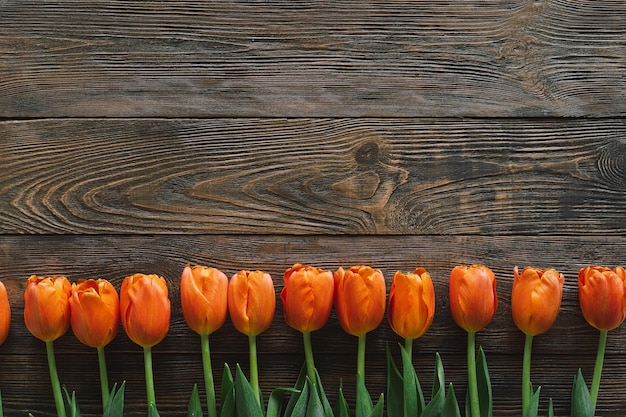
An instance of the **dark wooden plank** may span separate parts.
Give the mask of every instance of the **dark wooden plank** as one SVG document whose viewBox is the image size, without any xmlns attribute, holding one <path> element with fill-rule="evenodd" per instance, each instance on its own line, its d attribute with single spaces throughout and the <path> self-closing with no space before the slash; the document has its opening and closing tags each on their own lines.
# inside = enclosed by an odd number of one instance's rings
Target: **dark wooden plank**
<svg viewBox="0 0 626 417">
<path fill-rule="evenodd" d="M 626 4 L 621 0 L 599 2 L 496 0 L 485 3 L 409 1 L 362 2 L 358 1 L 315 1 L 295 6 L 289 2 L 156 2 L 130 1 L 110 3 L 61 1 L 57 2 L 22 1 L 0 3 L 0 117 L 13 118 L 44 117 L 114 117 L 165 116 L 169 117 L 242 116 L 298 117 L 375 116 L 622 116 L 626 114 L 625 90 Z"/>
<path fill-rule="evenodd" d="M 185 324 L 180 309 L 177 281 L 186 262 L 216 266 L 229 275 L 240 269 L 262 269 L 273 276 L 278 294 L 282 286 L 282 272 L 293 263 L 302 262 L 333 270 L 340 266 L 368 264 L 381 269 L 389 282 L 395 270 L 411 270 L 417 266 L 425 266 L 433 276 L 437 298 L 435 320 L 426 335 L 415 343 L 415 364 L 426 388 L 431 385 L 435 351 L 441 353 L 448 381 L 454 383 L 462 400 L 465 387 L 465 334 L 450 318 L 447 299 L 447 280 L 451 269 L 457 264 L 482 263 L 492 267 L 498 279 L 499 307 L 495 318 L 478 336 L 478 343 L 486 349 L 496 394 L 494 416 L 519 416 L 519 391 L 523 338 L 512 322 L 509 303 L 513 265 L 557 268 L 566 278 L 562 309 L 553 329 L 535 339 L 533 381 L 544 386 L 542 398 L 554 397 L 558 416 L 568 415 L 570 385 L 576 370 L 580 367 L 590 381 L 598 335 L 583 319 L 578 306 L 576 277 L 578 269 L 589 264 L 626 265 L 626 237 L 585 235 L 545 237 L 429 236 L 183 236 L 0 236 L 0 275 L 8 289 L 13 313 L 10 337 L 0 349 L 0 388 L 12 415 L 29 409 L 43 416 L 53 415 L 53 408 L 45 371 L 46 365 L 43 344 L 30 335 L 23 324 L 23 294 L 26 278 L 32 274 L 65 274 L 72 280 L 84 277 L 106 277 L 119 288 L 123 276 L 136 272 L 156 272 L 166 277 L 169 286 L 173 312 L 170 331 L 165 340 L 154 348 L 158 399 L 166 416 L 185 416 L 186 399 L 193 383 L 201 381 L 199 339 Z M 302 348 L 299 334 L 286 326 L 282 318 L 282 309 L 279 302 L 271 329 L 259 336 L 262 382 L 266 396 L 273 387 L 291 385 L 302 363 Z M 352 400 L 357 340 L 341 331 L 333 312 L 327 326 L 312 335 L 317 363 L 330 396 L 334 399 L 340 377 L 344 378 L 347 394 Z M 55 344 L 62 379 L 69 388 L 78 390 L 84 410 L 97 415 L 99 400 L 95 352 L 83 346 L 69 332 Z M 112 381 L 127 380 L 129 416 L 145 414 L 141 349 L 130 341 L 123 332 L 107 347 Z M 623 400 L 623 356 L 626 352 L 626 331 L 623 326 L 610 333 L 599 411 L 604 416 L 623 416 L 626 410 Z M 211 337 L 214 363 L 219 378 L 222 363 L 240 364 L 247 370 L 247 340 L 228 323 Z M 384 346 L 400 341 L 385 321 L 368 338 L 368 359 L 367 382 L 372 392 L 384 391 L 385 377 Z"/>
<path fill-rule="evenodd" d="M 0 233 L 191 233 L 366 234 L 576 234 L 592 231 L 605 234 L 625 234 L 626 186 L 626 120 L 620 119 L 557 120 L 515 119 L 491 120 L 475 119 L 228 119 L 200 120 L 138 119 L 55 119 L 51 120 L 0 122 Z"/>
</svg>

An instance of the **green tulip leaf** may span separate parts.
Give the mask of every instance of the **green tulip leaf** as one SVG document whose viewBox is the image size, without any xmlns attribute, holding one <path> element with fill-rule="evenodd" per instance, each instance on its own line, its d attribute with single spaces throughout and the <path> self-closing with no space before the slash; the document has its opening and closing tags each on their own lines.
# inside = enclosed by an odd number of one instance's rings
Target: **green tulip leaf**
<svg viewBox="0 0 626 417">
<path fill-rule="evenodd" d="M 324 417 L 333 417 L 333 413 L 332 408 L 323 388 L 320 376 L 316 368 L 315 370 L 316 384 L 317 393 L 322 404 L 324 409 Z"/>
<path fill-rule="evenodd" d="M 103 413 L 103 417 L 123 417 L 124 409 L 124 396 L 125 382 L 123 382 L 118 391 L 117 384 L 114 384 L 110 392 L 108 400 L 104 408 Z"/>
<path fill-rule="evenodd" d="M 278 417 L 281 415 L 282 407 L 282 401 L 285 394 L 296 394 L 300 392 L 293 388 L 277 388 L 272 391 L 269 398 L 266 413 L 266 417 Z"/>
<path fill-rule="evenodd" d="M 423 417 L 436 417 L 440 416 L 443 410 L 445 402 L 445 378 L 443 365 L 439 354 L 437 352 L 435 370 L 433 381 L 433 393 L 431 399 L 428 404 L 424 407 L 423 412 L 418 416 Z"/>
<path fill-rule="evenodd" d="M 301 395 L 306 381 L 306 374 L 307 376 L 306 366 L 304 365 L 301 370 L 294 386 L 294 393 L 292 393 L 288 402 L 285 408 L 284 417 L 292 417 L 293 410 Z"/>
<path fill-rule="evenodd" d="M 307 407 L 309 394 L 310 386 L 307 382 L 306 376 L 305 378 L 305 382 L 304 386 L 300 392 L 297 400 L 291 412 L 290 417 L 306 417 Z"/>
<path fill-rule="evenodd" d="M 202 417 L 202 409 L 198 389 L 197 384 L 194 384 L 191 395 L 189 400 L 188 405 L 187 417 Z"/>
<path fill-rule="evenodd" d="M 259 402 L 259 398 L 255 395 L 254 391 L 242 371 L 238 364 L 236 370 L 236 375 L 234 383 L 235 399 L 235 411 L 236 417 L 263 417 L 263 411 Z"/>
<path fill-rule="evenodd" d="M 404 404 L 407 415 L 420 415 L 425 407 L 425 402 L 422 390 L 414 367 L 409 354 L 403 346 L 400 346 L 403 370 L 403 382 Z"/>
<path fill-rule="evenodd" d="M 547 417 L 554 417 L 553 401 L 551 397 L 549 400 L 549 401 Z"/>
<path fill-rule="evenodd" d="M 364 378 L 361 374 L 357 373 L 356 384 L 356 404 L 355 417 L 368 417 L 373 409 L 373 404 L 369 393 L 365 385 Z"/>
<path fill-rule="evenodd" d="M 420 416 L 421 417 L 436 417 L 440 416 L 444 406 L 445 402 L 445 393 L 443 390 L 439 390 L 431 399 L 424 409 Z"/>
<path fill-rule="evenodd" d="M 68 417 L 82 417 L 76 398 L 75 391 L 72 392 L 71 397 L 65 386 L 63 390 L 65 394 L 66 403 L 65 407 L 66 409 L 66 413 Z"/>
<path fill-rule="evenodd" d="M 235 412 L 236 408 L 235 401 L 234 382 L 231 371 L 228 365 L 225 362 L 224 369 L 222 378 L 221 391 L 221 398 L 222 400 L 219 415 L 222 417 L 235 417 Z"/>
<path fill-rule="evenodd" d="M 492 417 L 492 391 L 488 368 L 485 353 L 481 346 L 479 349 L 476 366 L 477 370 L 477 384 L 480 407 L 481 417 Z M 472 417 L 478 417 L 477 415 Z"/>
<path fill-rule="evenodd" d="M 443 408 L 441 412 L 441 417 L 460 417 L 460 411 L 454 389 L 452 384 L 450 384 L 446 395 L 444 404 Z"/>
<path fill-rule="evenodd" d="M 343 385 L 342 380 L 340 380 L 338 392 L 337 397 L 337 401 L 335 405 L 334 417 L 350 417 L 348 405 L 343 392 Z"/>
<path fill-rule="evenodd" d="M 225 363 L 223 372 L 222 376 L 221 391 L 221 398 L 225 398 L 228 393 L 234 388 L 234 380 L 230 369 L 227 363 Z"/>
<path fill-rule="evenodd" d="M 388 344 L 387 343 L 386 350 L 387 374 L 387 391 L 386 389 L 387 397 L 387 417 L 404 417 L 404 390 L 403 379 L 392 357 Z M 417 410 L 414 410 L 414 412 L 407 415 L 417 416 Z"/>
<path fill-rule="evenodd" d="M 536 391 L 534 391 L 534 392 L 530 399 L 527 410 L 525 410 L 524 417 L 538 417 L 538 413 L 539 401 L 541 387 L 538 387 Z M 532 390 L 532 385 L 531 387 L 531 392 Z"/>
<path fill-rule="evenodd" d="M 313 387 L 312 386 L 309 390 L 308 405 L 307 403 L 306 417 L 325 417 L 325 413 L 324 406 L 320 398 L 318 390 Z M 312 385 L 308 377 L 306 384 L 310 386 Z"/>
<path fill-rule="evenodd" d="M 436 352 L 436 359 L 434 379 L 433 381 L 432 396 L 434 397 L 437 393 L 439 391 L 445 392 L 446 387 L 445 384 L 445 376 L 444 369 L 440 355 Z"/>
<path fill-rule="evenodd" d="M 381 393 L 376 404 L 371 411 L 367 417 L 383 417 L 384 409 L 384 394 Z"/>
<path fill-rule="evenodd" d="M 160 417 L 160 416 L 157 410 L 156 405 L 152 404 L 150 404 L 148 408 L 148 417 Z"/>
<path fill-rule="evenodd" d="M 580 368 L 577 375 L 574 379 L 571 398 L 571 417 L 593 417 L 594 413 L 590 393 L 582 375 Z"/>
<path fill-rule="evenodd" d="M 226 394 L 222 396 L 222 402 L 219 415 L 222 417 L 235 417 L 236 408 L 235 399 L 235 395 L 234 386 L 230 390 L 226 392 Z"/>
</svg>

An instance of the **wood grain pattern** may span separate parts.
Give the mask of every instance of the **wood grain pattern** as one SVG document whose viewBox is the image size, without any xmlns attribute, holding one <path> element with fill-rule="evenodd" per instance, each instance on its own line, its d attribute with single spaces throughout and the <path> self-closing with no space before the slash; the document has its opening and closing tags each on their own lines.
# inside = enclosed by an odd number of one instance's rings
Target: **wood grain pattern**
<svg viewBox="0 0 626 417">
<path fill-rule="evenodd" d="M 31 336 L 23 324 L 23 290 L 30 274 L 108 278 L 119 288 L 124 277 L 134 272 L 159 273 L 168 281 L 173 312 L 169 336 L 154 349 L 157 399 L 162 417 L 184 416 L 193 383 L 202 383 L 199 339 L 185 324 L 180 308 L 178 279 L 186 263 L 216 266 L 230 276 L 239 269 L 261 269 L 272 274 L 279 295 L 284 270 L 298 261 L 331 270 L 364 263 L 382 269 L 389 283 L 393 272 L 423 266 L 433 275 L 437 297 L 436 316 L 430 331 L 415 344 L 415 364 L 427 396 L 438 351 L 463 407 L 466 387 L 465 333 L 451 320 L 447 299 L 449 271 L 457 264 L 482 263 L 492 267 L 498 279 L 499 308 L 495 318 L 477 338 L 487 353 L 494 392 L 494 417 L 520 417 L 523 335 L 513 326 L 510 305 L 513 266 L 554 267 L 566 275 L 563 305 L 553 330 L 534 339 L 533 383 L 542 385 L 540 416 L 552 396 L 558 417 L 569 416 L 571 382 L 579 367 L 590 382 L 598 335 L 584 320 L 577 301 L 577 270 L 590 264 L 626 266 L 626 5 L 624 1 L 523 0 L 455 1 L 278 1 L 22 1 L 0 0 L 0 278 L 8 288 L 13 315 L 10 336 L 0 348 L 0 386 L 5 416 L 55 416 L 43 343 Z M 261 385 L 266 398 L 272 388 L 292 386 L 303 361 L 301 336 L 284 324 L 280 302 L 271 328 L 259 338 Z M 325 327 L 313 335 L 316 363 L 332 403 L 342 377 L 349 402 L 354 405 L 356 339 L 342 332 L 334 313 Z M 96 355 L 69 332 L 54 344 L 62 383 L 77 393 L 84 417 L 101 415 Z M 146 416 L 142 352 L 122 332 L 107 349 L 110 381 L 126 381 L 126 417 Z M 626 331 L 622 327 L 610 332 L 597 415 L 608 417 L 626 416 L 624 365 Z M 385 390 L 385 347 L 400 341 L 385 321 L 368 336 L 366 383 L 374 396 Z M 222 364 L 241 365 L 247 374 L 247 340 L 228 323 L 210 338 L 218 385 Z"/>
<path fill-rule="evenodd" d="M 604 234 L 623 234 L 626 230 L 623 213 L 626 208 L 626 124 L 623 119 L 595 120 L 557 120 L 323 119 L 101 120 L 59 120 L 0 122 L 0 165 L 5 168 L 0 174 L 0 233 L 191 233 L 372 234 L 578 234 L 589 230 Z"/>
<path fill-rule="evenodd" d="M 478 342 L 486 350 L 494 383 L 496 416 L 519 416 L 521 367 L 523 336 L 511 322 L 510 301 L 513 265 L 556 268 L 567 277 L 560 316 L 550 332 L 535 339 L 533 381 L 543 386 L 543 400 L 554 397 L 558 415 L 568 414 L 570 382 L 579 367 L 591 378 L 598 334 L 583 319 L 578 306 L 576 277 L 579 268 L 588 264 L 626 264 L 626 239 L 622 237 L 571 237 L 399 236 L 239 236 L 224 235 L 202 236 L 168 235 L 164 236 L 4 236 L 0 241 L 0 275 L 8 289 L 13 313 L 11 335 L 0 349 L 0 384 L 5 405 L 11 415 L 31 410 L 42 416 L 53 415 L 53 404 L 47 379 L 38 377 L 46 374 L 44 345 L 30 335 L 23 324 L 23 294 L 26 278 L 31 275 L 65 274 L 73 281 L 85 277 L 105 277 L 119 289 L 123 277 L 135 272 L 154 272 L 165 276 L 169 286 L 173 312 L 170 331 L 165 340 L 154 348 L 158 401 L 162 415 L 185 416 L 187 398 L 194 382 L 202 382 L 198 337 L 184 323 L 180 308 L 178 281 L 185 263 L 216 266 L 230 276 L 239 269 L 261 269 L 273 275 L 277 295 L 282 287 L 282 272 L 294 262 L 303 262 L 332 270 L 357 264 L 368 264 L 381 269 L 389 282 L 394 270 L 410 270 L 424 265 L 433 275 L 437 300 L 435 320 L 426 335 L 415 343 L 415 363 L 425 388 L 431 385 L 435 351 L 442 355 L 448 381 L 456 386 L 461 399 L 466 386 L 464 333 L 451 319 L 447 302 L 447 278 L 455 264 L 484 263 L 495 271 L 498 281 L 499 308 L 495 318 L 478 336 Z M 278 301 L 274 322 L 268 331 L 259 337 L 262 383 L 266 396 L 273 387 L 292 385 L 302 363 L 301 336 L 284 324 L 281 305 Z M 313 335 L 317 364 L 330 397 L 334 400 L 340 377 L 344 379 L 348 397 L 353 399 L 356 339 L 341 330 L 333 313 L 327 325 Z M 70 332 L 55 343 L 62 381 L 69 388 L 77 390 L 85 413 L 96 415 L 100 409 L 96 352 L 80 344 Z M 112 382 L 127 380 L 128 416 L 137 416 L 145 414 L 141 350 L 122 332 L 107 349 Z M 626 405 L 617 397 L 622 390 L 625 329 L 619 328 L 610 333 L 599 410 L 606 416 L 618 416 L 626 412 Z M 210 337 L 218 381 L 224 361 L 247 369 L 247 340 L 227 322 L 225 326 Z M 368 358 L 367 381 L 372 393 L 385 389 L 385 345 L 400 342 L 385 321 L 368 338 Z"/>
<path fill-rule="evenodd" d="M 577 116 L 626 116 L 624 93 L 626 86 L 626 5 L 620 0 L 598 2 L 497 0 L 479 3 L 406 1 L 365 2 L 357 1 L 314 1 L 296 5 L 284 1 L 226 2 L 77 2 L 3 1 L 0 6 L 0 117 L 17 118 L 44 117 L 257 117 L 469 116 L 510 117 Z"/>
</svg>

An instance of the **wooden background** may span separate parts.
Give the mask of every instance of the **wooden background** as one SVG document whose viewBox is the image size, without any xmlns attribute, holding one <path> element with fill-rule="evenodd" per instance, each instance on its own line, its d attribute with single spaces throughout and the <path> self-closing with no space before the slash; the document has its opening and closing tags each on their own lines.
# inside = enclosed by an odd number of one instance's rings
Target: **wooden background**
<svg viewBox="0 0 626 417">
<path fill-rule="evenodd" d="M 493 383 L 495 417 L 520 416 L 523 336 L 512 323 L 509 303 L 514 266 L 554 267 L 566 276 L 562 311 L 552 331 L 535 339 L 532 382 L 542 386 L 541 411 L 553 397 L 557 416 L 569 416 L 570 386 L 578 367 L 590 383 L 598 334 L 582 319 L 577 300 L 577 271 L 588 264 L 626 265 L 626 4 L 622 0 L 590 1 L 555 0 L 425 1 L 235 1 L 231 2 L 55 1 L 1 0 L 0 13 L 0 277 L 9 290 L 13 322 L 8 340 L 0 348 L 0 382 L 6 416 L 54 416 L 44 345 L 29 334 L 23 323 L 23 291 L 29 275 L 63 274 L 71 279 L 105 277 L 119 287 L 124 276 L 137 272 L 158 273 L 168 279 L 173 312 L 169 336 L 153 349 L 158 407 L 163 417 L 184 416 L 193 382 L 202 383 L 199 338 L 184 325 L 177 284 L 185 263 L 216 266 L 229 276 L 241 269 L 261 269 L 273 275 L 278 295 L 284 270 L 297 261 L 331 270 L 363 263 L 382 269 L 389 283 L 394 271 L 426 267 L 436 281 L 436 319 L 427 334 L 415 343 L 415 366 L 428 393 L 437 352 L 441 353 L 447 377 L 463 400 L 466 387 L 465 334 L 451 320 L 447 299 L 449 271 L 457 264 L 484 263 L 495 271 L 500 302 L 495 319 L 476 339 L 486 352 Z M 259 338 L 261 385 L 266 398 L 273 388 L 293 385 L 303 360 L 300 336 L 284 324 L 279 302 L 273 326 Z M 70 331 L 55 343 L 61 382 L 76 393 L 85 416 L 100 415 L 96 352 L 79 343 Z M 356 339 L 343 333 L 334 316 L 313 338 L 317 365 L 332 403 L 341 377 L 353 405 Z M 122 332 L 107 349 L 111 382 L 126 380 L 126 416 L 146 415 L 142 352 Z M 597 415 L 626 416 L 626 329 L 610 331 Z M 399 342 L 385 321 L 368 338 L 366 382 L 375 397 L 385 386 L 384 344 Z M 223 363 L 247 365 L 247 340 L 228 323 L 210 338 L 218 383 Z"/>
</svg>

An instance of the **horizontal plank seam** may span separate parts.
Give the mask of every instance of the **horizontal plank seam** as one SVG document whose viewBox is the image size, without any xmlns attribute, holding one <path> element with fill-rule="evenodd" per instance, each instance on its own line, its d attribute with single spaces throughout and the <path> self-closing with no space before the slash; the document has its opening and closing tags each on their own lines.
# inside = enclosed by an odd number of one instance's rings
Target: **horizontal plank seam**
<svg viewBox="0 0 626 417">
<path fill-rule="evenodd" d="M 53 120 L 78 120 L 82 121 L 89 120 L 108 120 L 112 121 L 127 120 L 180 120 L 193 121 L 216 120 L 242 120 L 246 119 L 259 120 L 425 120 L 472 120 L 503 121 L 542 121 L 555 120 L 562 121 L 599 120 L 626 120 L 626 114 L 610 116 L 557 116 L 526 116 L 522 117 L 498 116 L 431 116 L 360 116 L 333 117 L 313 116 L 245 116 L 238 115 L 230 116 L 192 117 L 166 116 L 156 116 L 144 117 L 140 116 L 116 117 L 95 117 L 91 116 L 87 117 L 75 116 L 51 117 L 0 117 L 0 123 L 11 122 L 29 122 Z"/>
</svg>

